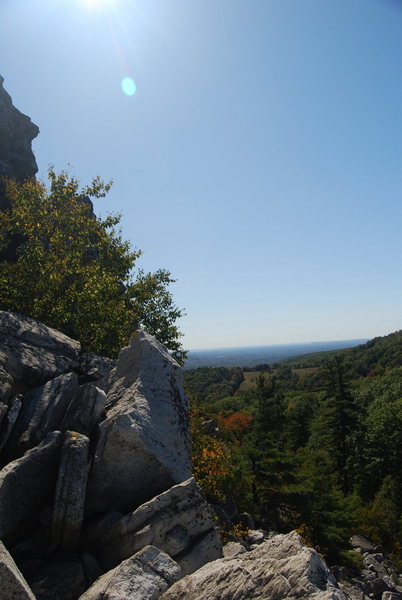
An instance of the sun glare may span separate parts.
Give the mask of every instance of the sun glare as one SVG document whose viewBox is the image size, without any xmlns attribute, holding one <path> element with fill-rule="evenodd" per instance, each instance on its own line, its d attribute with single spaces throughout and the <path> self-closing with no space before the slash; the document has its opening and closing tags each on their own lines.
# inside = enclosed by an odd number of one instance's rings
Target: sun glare
<svg viewBox="0 0 402 600">
<path fill-rule="evenodd" d="M 110 7 L 114 5 L 115 5 L 117 0 L 85 0 L 87 6 L 96 8 L 97 7 Z"/>
</svg>

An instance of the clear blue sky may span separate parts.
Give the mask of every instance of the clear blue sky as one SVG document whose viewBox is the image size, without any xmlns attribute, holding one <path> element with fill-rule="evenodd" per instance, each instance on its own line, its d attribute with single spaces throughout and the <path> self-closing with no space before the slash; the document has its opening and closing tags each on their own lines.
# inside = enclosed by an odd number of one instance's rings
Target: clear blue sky
<svg viewBox="0 0 402 600">
<path fill-rule="evenodd" d="M 42 129 L 34 147 L 42 178 L 51 162 L 59 169 L 71 164 L 72 172 L 86 183 L 96 174 L 115 181 L 112 194 L 96 203 L 96 212 L 122 211 L 123 235 L 144 251 L 140 264 L 146 271 L 166 267 L 179 280 L 173 287 L 176 302 L 188 311 L 181 324 L 187 348 L 235 346 L 370 337 L 402 329 L 402 1 L 392 0 L 0 0 L 0 72 L 16 105 Z M 131 97 L 123 94 L 120 83 L 126 75 L 134 79 L 138 90 Z"/>
</svg>

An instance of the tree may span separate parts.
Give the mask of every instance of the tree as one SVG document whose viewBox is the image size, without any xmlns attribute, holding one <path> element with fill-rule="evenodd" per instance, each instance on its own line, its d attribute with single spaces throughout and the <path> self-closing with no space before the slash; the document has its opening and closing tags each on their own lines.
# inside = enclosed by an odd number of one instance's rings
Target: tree
<svg viewBox="0 0 402 600">
<path fill-rule="evenodd" d="M 123 240 L 119 228 L 120 215 L 111 215 L 102 220 L 93 214 L 91 197 L 99 198 L 106 195 L 111 186 L 95 177 L 90 186 L 81 188 L 78 180 L 69 176 L 64 172 L 57 174 L 49 169 L 49 188 L 33 179 L 22 184 L 7 180 L 6 185 L 10 208 L 0 214 L 0 248 L 3 252 L 0 264 L 0 308 L 29 315 L 79 340 L 84 350 L 115 357 L 134 330 L 141 327 L 155 336 L 180 358 L 184 355 L 179 342 L 180 332 L 175 322 L 183 313 L 174 304 L 168 286 L 173 280 L 167 271 L 160 270 L 153 274 L 138 271 L 135 278 L 134 267 L 142 251 L 131 249 L 129 242 Z"/>
<path fill-rule="evenodd" d="M 324 369 L 325 383 L 325 395 L 318 408 L 315 418 L 313 419 L 309 446 L 313 452 L 320 449 L 328 452 L 332 465 L 332 471 L 337 473 L 338 482 L 345 494 L 350 491 L 351 484 L 348 469 L 348 458 L 350 454 L 351 436 L 357 419 L 355 403 L 345 379 L 341 358 L 337 355 L 333 360 L 329 361 Z"/>
</svg>

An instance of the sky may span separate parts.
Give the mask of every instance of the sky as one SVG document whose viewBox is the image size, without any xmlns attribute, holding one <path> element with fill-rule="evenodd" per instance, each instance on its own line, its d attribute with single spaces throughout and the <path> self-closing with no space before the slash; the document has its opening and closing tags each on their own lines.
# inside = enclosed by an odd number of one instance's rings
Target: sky
<svg viewBox="0 0 402 600">
<path fill-rule="evenodd" d="M 123 236 L 144 252 L 137 266 L 149 271 L 166 267 L 178 281 L 171 287 L 176 304 L 187 311 L 180 323 L 185 348 L 230 347 L 373 337 L 402 329 L 402 3 L 398 0 L 0 0 L 0 73 L 15 105 L 40 127 L 39 137 L 32 143 L 42 180 L 50 164 L 69 171 L 87 185 L 96 174 L 115 183 L 107 198 L 94 201 L 96 213 L 121 212 Z M 121 84 L 125 77 L 130 85 L 125 94 Z"/>
</svg>

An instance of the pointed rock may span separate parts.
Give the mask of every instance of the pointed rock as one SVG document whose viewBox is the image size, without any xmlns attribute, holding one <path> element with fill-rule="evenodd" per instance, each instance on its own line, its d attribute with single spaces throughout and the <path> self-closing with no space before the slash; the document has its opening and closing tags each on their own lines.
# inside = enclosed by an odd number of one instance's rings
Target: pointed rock
<svg viewBox="0 0 402 600">
<path fill-rule="evenodd" d="M 2 542 L 0 540 L 0 581 L 1 589 L 0 596 L 2 600 L 35 600 L 35 597 L 11 556 L 6 549 Z"/>
<path fill-rule="evenodd" d="M 84 505 L 88 473 L 89 445 L 89 439 L 85 436 L 75 432 L 67 431 L 64 436 L 61 452 L 59 469 L 56 487 L 52 528 L 52 534 L 53 540 L 65 549 L 74 549 L 79 541 L 84 515 Z"/>
<path fill-rule="evenodd" d="M 191 477 L 189 418 L 189 404 L 183 390 L 181 369 L 168 352 L 155 338 L 139 330 L 131 339 L 130 346 L 123 349 L 120 353 L 117 365 L 111 372 L 106 385 L 107 392 L 106 419 L 100 426 L 100 434 L 88 488 L 88 511 L 103 512 L 112 508 L 127 512 L 177 483 Z"/>
</svg>

